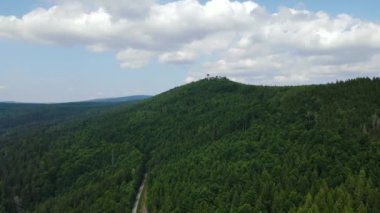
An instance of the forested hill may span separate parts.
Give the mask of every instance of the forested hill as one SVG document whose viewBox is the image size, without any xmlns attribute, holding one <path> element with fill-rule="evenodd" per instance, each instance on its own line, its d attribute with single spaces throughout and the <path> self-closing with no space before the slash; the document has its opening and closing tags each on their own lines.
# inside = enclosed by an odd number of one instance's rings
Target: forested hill
<svg viewBox="0 0 380 213">
<path fill-rule="evenodd" d="M 152 96 L 142 95 L 137 95 L 135 96 L 130 96 L 122 97 L 112 98 L 98 99 L 90 100 L 87 102 L 104 103 L 117 103 L 126 102 L 137 101 L 147 99 L 151 97 Z"/>
<path fill-rule="evenodd" d="M 380 207 L 380 79 L 364 78 L 324 85 L 285 87 L 252 86 L 235 83 L 224 78 L 206 79 L 177 88 L 139 103 L 111 109 L 100 115 L 81 120 L 62 123 L 0 138 L 0 211 L 13 212 L 19 211 L 44 212 L 123 212 L 130 211 L 143 176 L 147 171 L 147 205 L 149 212 L 331 212 L 378 212 Z"/>
<path fill-rule="evenodd" d="M 95 116 L 100 113 L 116 107 L 119 105 L 128 104 L 140 101 L 149 98 L 149 96 L 130 96 L 126 97 L 103 99 L 99 99 L 83 102 L 60 103 L 52 104 L 25 103 L 9 102 L 0 102 L 0 136 L 4 133 L 8 134 L 14 129 L 24 129 L 33 128 L 36 126 L 47 125 L 72 119 L 89 117 L 91 116 Z"/>
</svg>

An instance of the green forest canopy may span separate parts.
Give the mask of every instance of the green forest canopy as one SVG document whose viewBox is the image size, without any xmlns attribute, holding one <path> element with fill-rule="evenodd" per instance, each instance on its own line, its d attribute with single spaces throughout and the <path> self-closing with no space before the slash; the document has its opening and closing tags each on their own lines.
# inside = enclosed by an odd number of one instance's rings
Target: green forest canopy
<svg viewBox="0 0 380 213">
<path fill-rule="evenodd" d="M 121 212 L 130 211 L 143 176 L 147 172 L 147 204 L 150 212 L 356 212 L 380 212 L 380 79 L 361 78 L 332 84 L 284 87 L 252 86 L 236 83 L 224 78 L 210 78 L 179 87 L 144 101 L 107 108 L 100 112 L 81 117 L 79 113 L 76 119 L 61 120 L 49 125 L 18 126 L 0 135 L 0 212 L 15 212 L 19 210 L 35 212 Z"/>
</svg>

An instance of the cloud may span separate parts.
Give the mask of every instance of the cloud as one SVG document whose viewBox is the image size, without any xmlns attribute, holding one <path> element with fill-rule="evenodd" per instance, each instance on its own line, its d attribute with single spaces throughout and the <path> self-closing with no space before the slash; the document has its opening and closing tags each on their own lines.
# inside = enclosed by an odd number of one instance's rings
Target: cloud
<svg viewBox="0 0 380 213">
<path fill-rule="evenodd" d="M 0 90 L 6 89 L 8 87 L 0 85 Z"/>
<path fill-rule="evenodd" d="M 13 16 L 0 16 L 0 38 L 25 40 L 31 42 L 73 46 L 84 45 L 92 52 L 115 51 L 121 67 L 127 69 L 143 68 L 153 57 L 163 64 L 192 64 L 193 68 L 189 71 L 188 81 L 204 77 L 206 73 L 217 75 L 224 75 L 242 82 L 273 84 L 294 84 L 336 79 L 348 75 L 377 75 L 380 65 L 380 24 L 362 20 L 343 14 L 332 16 L 322 11 L 314 12 L 303 9 L 281 8 L 275 13 L 270 13 L 253 1 L 210 0 L 203 4 L 195 0 L 181 0 L 163 4 L 153 0 L 143 0 L 136 4 L 131 0 L 117 0 L 113 1 L 101 0 L 50 0 L 53 5 L 49 8 L 36 8 L 20 18 Z"/>
<path fill-rule="evenodd" d="M 179 51 L 175 52 L 168 52 L 164 53 L 159 56 L 159 61 L 163 63 L 175 63 L 173 64 L 179 63 L 177 64 L 186 63 L 190 63 L 194 61 L 194 55 L 192 52 L 182 51 Z"/>
<path fill-rule="evenodd" d="M 123 68 L 127 68 L 133 69 L 140 68 L 146 65 L 149 61 L 152 55 L 152 53 L 148 51 L 131 49 L 126 49 L 128 50 L 121 51 L 117 54 L 117 58 L 120 62 L 121 64 L 119 65 Z"/>
<path fill-rule="evenodd" d="M 281 8 L 278 13 L 269 15 L 265 21 L 259 22 L 256 30 L 244 33 L 238 41 L 228 49 L 222 57 L 215 62 L 206 64 L 205 68 L 216 73 L 235 76 L 239 78 L 249 79 L 253 76 L 262 76 L 261 80 L 255 82 L 283 84 L 289 83 L 293 84 L 311 82 L 315 79 L 328 79 L 333 80 L 340 77 L 342 73 L 354 72 L 358 75 L 364 75 L 372 73 L 380 67 L 380 61 L 376 61 L 380 53 L 380 25 L 355 19 L 347 15 L 339 15 L 333 18 L 322 12 L 314 13 L 307 11 L 299 11 L 287 8 Z"/>
<path fill-rule="evenodd" d="M 79 5 L 88 10 L 100 7 L 117 18 L 125 17 L 130 19 L 139 18 L 145 17 L 148 13 L 150 8 L 155 4 L 155 0 L 139 0 L 139 2 L 137 5 L 135 0 L 111 0 L 113 1 L 105 0 L 48 0 L 52 3 L 60 5 Z"/>
</svg>

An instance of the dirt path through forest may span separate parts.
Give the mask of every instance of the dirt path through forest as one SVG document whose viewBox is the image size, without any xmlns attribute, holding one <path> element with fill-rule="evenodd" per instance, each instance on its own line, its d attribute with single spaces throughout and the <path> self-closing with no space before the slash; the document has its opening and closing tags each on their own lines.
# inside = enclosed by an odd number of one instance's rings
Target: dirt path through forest
<svg viewBox="0 0 380 213">
<path fill-rule="evenodd" d="M 139 205 L 139 204 L 143 199 L 145 202 L 146 199 L 146 191 L 144 189 L 145 183 L 146 178 L 147 174 L 145 174 L 141 185 L 139 189 L 139 191 L 136 198 L 132 212 L 133 213 L 137 213 Z M 146 207 L 146 203 L 144 202 L 140 212 L 143 213 L 148 213 Z M 143 192 L 144 190 L 144 195 L 142 197 Z"/>
</svg>

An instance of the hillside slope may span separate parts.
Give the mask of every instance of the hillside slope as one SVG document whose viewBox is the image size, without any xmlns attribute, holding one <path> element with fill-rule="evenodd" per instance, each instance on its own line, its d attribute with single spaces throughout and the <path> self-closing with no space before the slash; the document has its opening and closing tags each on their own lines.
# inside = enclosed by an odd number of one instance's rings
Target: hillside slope
<svg viewBox="0 0 380 213">
<path fill-rule="evenodd" d="M 104 114 L 81 121 L 55 125 L 50 127 L 7 137 L 0 141 L 3 145 L 0 154 L 0 185 L 3 209 L 14 213 L 18 208 L 41 212 L 71 211 L 76 212 L 91 211 L 97 212 L 106 211 L 123 212 L 132 209 L 133 200 L 145 171 L 148 173 L 146 185 L 148 210 L 153 212 L 302 212 L 309 210 L 327 212 L 376 212 L 380 207 L 380 118 L 380 79 L 359 79 L 325 85 L 286 87 L 249 86 L 232 82 L 226 79 L 205 79 L 169 91 L 134 105 L 111 110 Z"/>
<path fill-rule="evenodd" d="M 111 108 L 127 103 L 137 102 L 148 97 L 142 96 L 134 96 L 132 97 L 125 97 L 118 99 L 103 100 L 87 102 L 60 103 L 58 104 L 41 104 L 19 103 L 0 103 L 0 135 L 5 132 L 13 129 L 14 128 L 28 128 L 45 124 L 49 124 L 66 121 L 73 118 L 96 115 Z"/>
<path fill-rule="evenodd" d="M 96 99 L 87 101 L 87 102 L 104 103 L 116 103 L 125 102 L 138 101 L 150 98 L 152 96 L 142 95 L 134 95 L 136 96 L 132 96 L 120 97 L 112 98 Z"/>
</svg>

